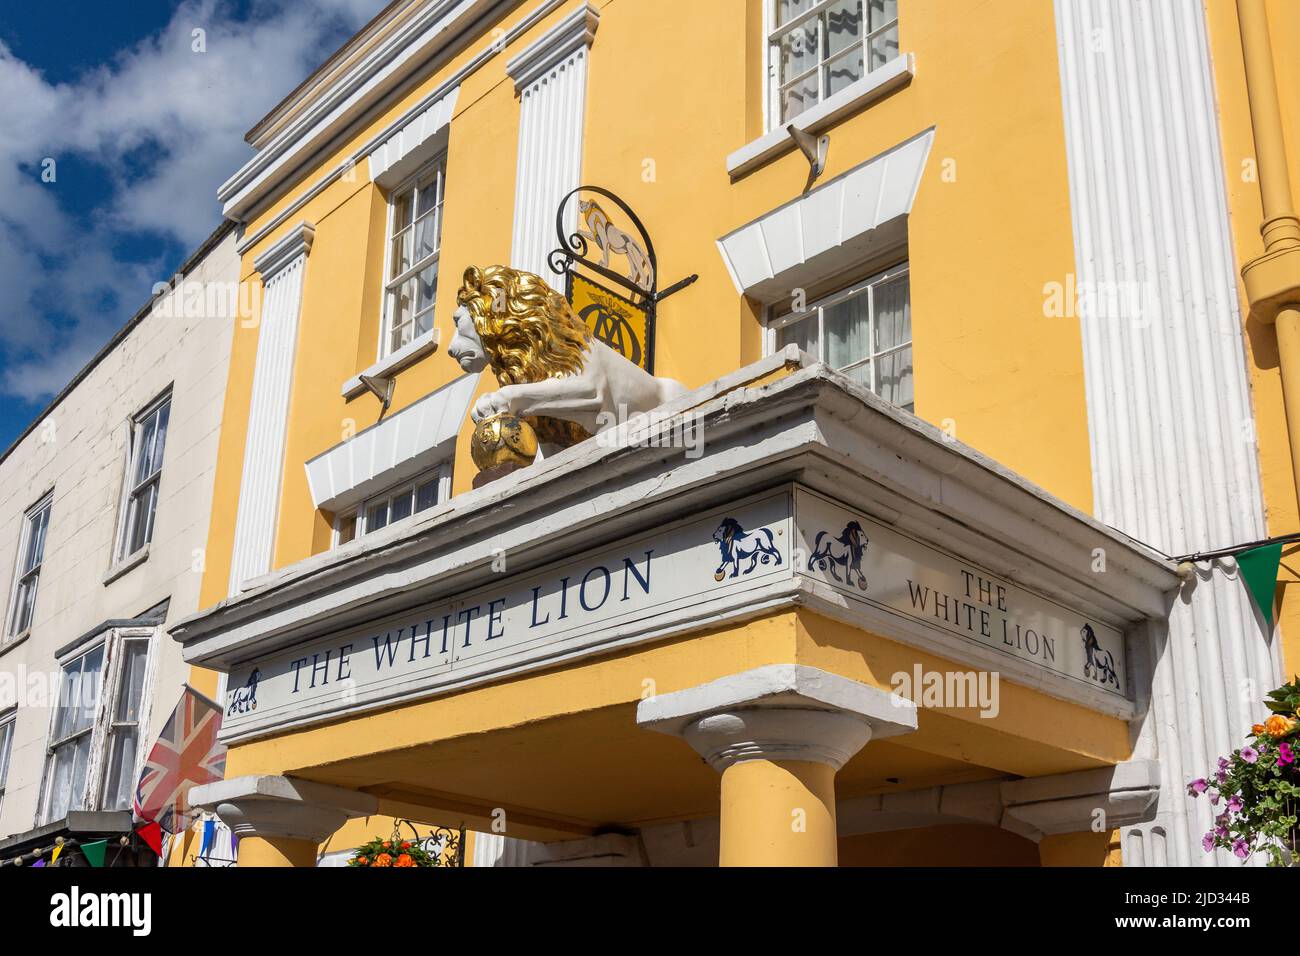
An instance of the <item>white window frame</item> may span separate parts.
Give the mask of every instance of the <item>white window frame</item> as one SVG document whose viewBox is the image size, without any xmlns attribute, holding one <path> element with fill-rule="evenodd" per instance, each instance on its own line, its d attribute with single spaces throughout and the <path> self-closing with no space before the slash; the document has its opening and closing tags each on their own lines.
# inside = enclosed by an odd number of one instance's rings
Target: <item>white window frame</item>
<svg viewBox="0 0 1300 956">
<path fill-rule="evenodd" d="M 45 553 L 48 543 L 49 526 L 52 518 L 53 489 L 24 512 L 22 528 L 19 539 L 10 594 L 9 606 L 5 621 L 4 644 L 18 640 L 29 634 L 35 616 L 35 608 L 39 590 L 39 582 L 45 559 Z M 24 571 L 25 556 L 29 547 L 35 519 L 44 512 L 45 517 L 41 533 L 40 557 L 33 568 Z M 32 595 L 30 601 L 31 615 L 20 630 L 17 626 L 20 611 L 19 596 L 27 581 L 31 582 Z"/>
<path fill-rule="evenodd" d="M 159 629 L 154 627 L 112 628 L 100 638 L 82 645 L 59 659 L 59 693 L 52 707 L 47 732 L 38 805 L 38 825 L 46 825 L 62 818 L 50 818 L 55 748 L 86 734 L 90 735 L 86 777 L 81 792 L 69 795 L 68 810 L 106 810 L 103 791 L 108 777 L 109 750 L 108 745 L 113 726 L 125 658 L 124 647 L 130 641 L 146 641 L 147 645 L 137 724 L 139 731 L 135 759 L 128 775 L 133 791 L 151 744 L 148 735 L 152 713 Z M 64 668 L 101 647 L 104 651 L 95 716 L 90 728 L 58 740 L 54 736 L 61 709 L 61 696 Z"/>
<path fill-rule="evenodd" d="M 911 303 L 910 264 L 907 259 L 889 268 L 856 281 L 848 283 L 806 305 L 805 309 L 777 314 L 769 307 L 765 320 L 764 339 L 765 354 L 771 354 L 776 350 L 777 332 L 783 327 L 815 316 L 818 327 L 818 353 L 814 358 L 829 365 L 826 351 L 825 310 L 866 290 L 868 294 L 868 350 L 865 356 L 836 369 L 845 373 L 866 364 L 871 368 L 869 390 L 880 395 L 877 371 L 879 359 L 909 349 L 913 349 L 913 408 L 915 403 L 915 374 L 914 329 L 906 341 L 879 350 L 877 340 L 878 334 L 874 295 L 875 289 L 904 275 L 908 276 L 908 307 Z"/>
<path fill-rule="evenodd" d="M 414 174 L 392 189 L 388 194 L 382 291 L 380 306 L 380 333 L 376 358 L 382 360 L 425 335 L 432 334 L 438 294 L 434 294 L 434 304 L 430 308 L 430 327 L 427 332 L 412 336 L 408 342 L 394 346 L 392 342 L 394 293 L 405 283 L 431 265 L 438 267 L 437 279 L 441 288 L 440 255 L 444 213 L 447 151 L 443 150 L 426 163 Z M 430 255 L 414 263 L 400 275 L 390 279 L 390 270 L 392 266 L 394 231 L 399 200 L 414 190 L 431 172 L 435 176 L 436 200 L 433 208 L 435 248 Z M 414 236 L 414 215 L 410 228 Z M 414 322 L 416 314 L 413 310 L 410 322 Z"/>
<path fill-rule="evenodd" d="M 805 21 L 817 17 L 837 0 L 818 0 L 809 10 L 797 15 L 785 24 L 777 27 L 777 8 L 780 0 L 763 0 L 764 77 L 764 94 L 766 131 L 771 131 L 795 120 L 799 114 L 786 119 L 782 116 L 781 95 L 783 88 L 807 77 L 815 71 L 817 78 L 818 104 L 827 99 L 824 67 L 828 64 L 819 51 L 817 63 L 814 68 L 785 83 L 781 83 L 780 38 Z M 864 78 L 871 75 L 871 40 L 891 30 L 898 30 L 902 14 L 897 13 L 893 19 L 873 30 L 869 29 L 870 0 L 863 0 L 864 32 L 860 42 L 864 59 Z M 833 55 L 835 59 L 848 57 L 849 46 Z M 804 112 L 816 105 L 811 103 Z"/>
<path fill-rule="evenodd" d="M 3 814 L 4 799 L 7 786 L 7 778 L 10 766 L 13 746 L 13 740 L 16 728 L 17 707 L 12 707 L 7 711 L 0 713 L 0 818 Z"/>
<path fill-rule="evenodd" d="M 173 386 L 169 387 L 129 421 L 128 453 L 122 487 L 122 499 L 119 506 L 118 537 L 114 551 L 114 564 L 119 564 L 148 551 L 153 537 L 158 502 L 161 492 L 161 474 L 167 439 L 171 430 L 170 406 L 173 398 Z M 164 446 L 155 471 L 138 483 L 134 483 L 134 478 L 141 456 L 144 452 L 142 437 L 145 426 L 152 417 L 160 413 L 164 406 L 168 406 L 168 430 L 164 438 Z M 147 530 L 142 545 L 133 551 L 129 550 L 139 499 L 152 486 L 156 486 L 151 513 L 147 517 Z M 157 431 L 155 426 L 153 441 L 156 440 Z"/>
<path fill-rule="evenodd" d="M 412 479 L 408 479 L 366 499 L 358 505 L 339 512 L 334 519 L 332 547 L 338 547 L 359 539 L 371 532 L 405 523 L 424 511 L 435 507 L 447 501 L 451 495 L 452 466 L 450 461 L 441 463 Z M 369 512 L 373 505 L 386 501 L 390 503 L 396 497 L 406 492 L 414 493 L 421 487 L 436 479 L 438 483 L 437 500 L 426 509 L 414 510 L 414 497 L 412 513 L 396 521 L 389 520 L 378 529 L 367 528 Z M 350 519 L 355 519 L 356 523 L 353 537 L 347 542 L 341 541 L 341 528 Z"/>
</svg>

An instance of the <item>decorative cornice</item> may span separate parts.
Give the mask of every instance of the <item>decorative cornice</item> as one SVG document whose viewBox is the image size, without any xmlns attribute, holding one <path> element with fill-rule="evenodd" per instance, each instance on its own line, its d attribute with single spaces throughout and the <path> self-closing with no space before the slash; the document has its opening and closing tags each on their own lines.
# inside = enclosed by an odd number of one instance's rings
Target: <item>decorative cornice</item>
<svg viewBox="0 0 1300 956">
<path fill-rule="evenodd" d="M 369 794 L 296 778 L 276 775 L 249 775 L 223 780 L 192 788 L 189 795 L 192 806 L 215 810 L 237 836 L 279 837 L 322 842 L 349 818 L 372 815 L 378 811 L 378 798 Z"/>
<path fill-rule="evenodd" d="M 588 3 L 577 8 L 531 45 L 507 62 L 506 71 L 513 81 L 517 92 L 529 85 L 578 49 L 591 47 L 600 18 L 599 10 Z"/>
<path fill-rule="evenodd" d="M 309 253 L 314 240 L 315 228 L 313 224 L 303 222 L 289 231 L 284 237 L 255 259 L 254 268 L 261 275 L 263 283 L 269 282 L 278 271 L 293 261 L 296 257 Z"/>
</svg>

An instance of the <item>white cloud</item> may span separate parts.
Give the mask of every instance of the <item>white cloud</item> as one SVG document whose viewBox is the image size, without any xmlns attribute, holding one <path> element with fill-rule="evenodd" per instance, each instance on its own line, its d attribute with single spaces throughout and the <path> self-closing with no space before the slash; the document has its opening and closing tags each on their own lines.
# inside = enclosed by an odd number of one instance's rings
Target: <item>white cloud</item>
<svg viewBox="0 0 1300 956">
<path fill-rule="evenodd" d="M 218 224 L 220 212 L 215 189 L 251 155 L 242 134 L 330 53 L 335 45 L 385 6 L 387 0 L 257 0 L 246 20 L 233 20 L 219 0 L 184 0 L 163 31 L 111 56 L 103 65 L 67 83 L 51 83 L 0 43 L 0 129 L 0 197 L 0 283 L 8 307 L 0 316 L 0 349 L 6 357 L 0 390 L 37 402 L 54 394 L 148 297 L 153 282 L 164 278 L 165 261 L 124 261 L 113 253 L 131 235 L 157 235 L 192 249 Z M 106 176 L 111 189 L 106 200 L 91 210 L 69 210 L 59 203 L 59 184 L 40 181 L 42 159 L 90 161 Z M 194 30 L 203 30 L 203 52 L 196 52 Z M 53 321 L 55 311 L 72 317 Z"/>
</svg>

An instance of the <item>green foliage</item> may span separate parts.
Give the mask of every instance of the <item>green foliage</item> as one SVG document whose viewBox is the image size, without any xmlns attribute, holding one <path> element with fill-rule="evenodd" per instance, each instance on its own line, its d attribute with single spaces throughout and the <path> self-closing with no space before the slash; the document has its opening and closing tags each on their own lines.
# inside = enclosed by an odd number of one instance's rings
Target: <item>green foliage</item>
<svg viewBox="0 0 1300 956">
<path fill-rule="evenodd" d="M 386 866 L 403 867 L 435 867 L 439 865 L 438 858 L 426 850 L 421 843 L 414 840 L 403 840 L 395 834 L 388 838 L 376 837 L 356 850 L 347 865 L 353 867 L 382 867 Z"/>
<path fill-rule="evenodd" d="M 1206 796 L 1214 808 L 1214 825 L 1201 842 L 1207 853 L 1222 847 L 1244 861 L 1256 853 L 1266 853 L 1271 865 L 1291 865 L 1297 848 L 1300 803 L 1300 722 L 1295 718 L 1300 706 L 1300 679 L 1296 679 L 1266 695 L 1265 703 L 1272 715 L 1265 724 L 1256 724 L 1251 736 L 1253 742 L 1220 759 L 1215 773 L 1189 782 L 1188 791 L 1193 797 Z"/>
</svg>

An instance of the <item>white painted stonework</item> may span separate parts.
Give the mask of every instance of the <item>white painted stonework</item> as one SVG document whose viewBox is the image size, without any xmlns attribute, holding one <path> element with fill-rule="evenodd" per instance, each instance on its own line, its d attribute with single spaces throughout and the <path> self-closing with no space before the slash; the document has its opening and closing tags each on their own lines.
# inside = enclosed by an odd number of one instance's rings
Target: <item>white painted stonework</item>
<svg viewBox="0 0 1300 956">
<path fill-rule="evenodd" d="M 797 545 L 800 549 L 798 572 L 845 596 L 850 603 L 881 619 L 899 619 L 893 626 L 933 628 L 959 653 L 964 641 L 1011 656 L 1064 677 L 1092 691 L 1100 689 L 1126 701 L 1130 693 L 1125 664 L 1124 636 L 1118 628 L 1093 620 L 1039 594 L 1001 580 L 976 564 L 961 560 L 893 530 L 830 499 L 801 488 L 795 496 Z M 1081 633 L 1087 627 L 1099 644 L 1092 656 L 1100 665 L 1091 668 Z"/>
<path fill-rule="evenodd" d="M 152 638 L 138 765 L 126 773 L 134 784 L 140 764 L 178 700 L 190 670 L 164 628 L 196 610 L 208 533 L 221 418 L 228 373 L 239 269 L 234 233 L 227 228 L 189 264 L 180 289 L 166 293 L 121 332 L 0 460 L 0 602 L 7 621 L 24 511 L 51 490 L 53 502 L 31 630 L 24 640 L 0 644 L 0 677 L 23 687 L 29 678 L 50 679 L 57 673 L 60 649 L 64 657 L 94 646 L 108 635 L 140 635 Z M 143 554 L 124 564 L 114 562 L 132 419 L 170 387 L 172 397 L 152 540 Z M 0 813 L 0 839 L 27 832 L 37 824 L 38 801 L 45 769 L 52 708 L 37 705 L 18 708 L 10 766 Z M 165 603 L 166 619 L 144 627 L 129 623 Z M 107 760 L 101 747 L 91 759 Z M 0 713 L 13 702 L 0 700 Z"/>
<path fill-rule="evenodd" d="M 307 223 L 292 230 L 254 263 L 262 278 L 263 288 L 257 352 L 250 403 L 229 584 L 230 593 L 237 593 L 246 581 L 265 573 L 271 565 L 279 507 L 290 398 L 305 269 L 315 230 Z"/>
<path fill-rule="evenodd" d="M 1126 0 L 1055 0 L 1079 287 L 1096 293 L 1117 290 L 1118 310 L 1090 309 L 1081 316 L 1097 517 L 1169 554 L 1184 554 L 1256 540 L 1265 534 L 1249 395 L 1204 10 L 1201 3 L 1131 3 Z M 1212 807 L 1185 797 L 1186 781 L 1212 770 L 1217 756 L 1243 744 L 1252 723 L 1263 715 L 1262 695 L 1280 683 L 1277 639 L 1268 636 L 1233 569 L 1220 564 L 1188 585 L 1170 609 L 1168 624 L 1156 623 L 1148 647 L 1129 664 L 1149 679 L 1153 694 L 1138 742 L 1139 755 L 1158 757 L 1164 774 L 1158 817 L 1124 832 L 1125 865 L 1233 863 L 1231 855 L 1205 855 L 1198 844 L 1210 825 Z"/>
<path fill-rule="evenodd" d="M 600 20 L 598 9 L 585 3 L 506 64 L 520 98 L 520 126 L 511 264 L 518 269 L 535 273 L 560 290 L 562 280 L 548 268 L 547 254 L 559 245 L 555 229 L 556 215 L 563 197 L 581 184 L 588 53 Z M 574 229 L 573 221 L 566 223 L 566 235 Z"/>
<path fill-rule="evenodd" d="M 906 218 L 913 205 L 933 142 L 934 132 L 932 128 L 720 238 L 719 250 L 738 291 L 767 304 L 790 295 L 792 289 L 806 286 L 871 258 L 878 250 L 906 241 Z"/>
<path fill-rule="evenodd" d="M 465 375 L 453 381 L 308 461 L 305 466 L 314 507 L 335 511 L 351 506 L 368 496 L 423 473 L 450 456 L 452 443 L 466 421 L 470 403 L 477 385 L 476 376 Z"/>
<path fill-rule="evenodd" d="M 232 672 L 226 733 L 232 740 L 431 695 L 644 641 L 798 604 L 1094 709 L 1128 718 L 1134 713 L 1131 682 L 1122 662 L 1147 640 L 1150 619 L 1161 616 L 1177 579 L 1168 563 L 1085 517 L 822 365 L 803 369 L 760 388 L 743 387 L 791 358 L 783 352 L 735 375 L 729 390 L 713 385 L 678 399 L 667 412 L 691 410 L 706 438 L 703 456 L 645 443 L 631 430 L 616 443 L 584 442 L 340 551 L 324 554 L 265 576 L 251 591 L 174 627 L 190 661 Z M 959 580 L 959 568 L 986 570 L 992 591 L 1004 586 L 1008 620 L 1073 631 L 1078 619 L 1090 621 L 1124 677 L 1120 693 L 1062 669 L 1083 666 L 1058 637 L 1057 669 L 892 608 L 891 566 Z M 902 555 L 868 567 L 883 589 L 838 588 L 824 581 L 825 569 L 807 568 L 807 545 L 829 523 L 836 532 L 850 513 L 889 527 L 871 547 L 898 547 Z M 1098 546 L 1107 549 L 1113 574 L 1100 589 L 1086 559 Z M 795 507 L 803 488 L 842 505 L 832 513 Z M 512 561 L 504 576 L 493 564 L 502 552 Z"/>
</svg>

